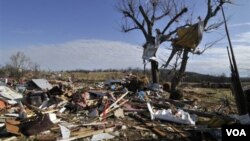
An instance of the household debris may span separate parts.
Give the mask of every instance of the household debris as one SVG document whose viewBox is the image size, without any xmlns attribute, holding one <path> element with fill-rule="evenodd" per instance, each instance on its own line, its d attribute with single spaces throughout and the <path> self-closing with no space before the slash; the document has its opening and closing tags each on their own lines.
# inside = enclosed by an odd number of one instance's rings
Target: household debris
<svg viewBox="0 0 250 141">
<path fill-rule="evenodd" d="M 12 140 L 30 139 L 31 140 L 71 140 L 84 139 L 93 141 L 100 140 L 182 140 L 200 140 L 206 135 L 213 135 L 218 133 L 218 127 L 222 124 L 228 124 L 235 123 L 244 124 L 249 122 L 249 117 L 236 116 L 229 116 L 223 113 L 227 110 L 213 111 L 215 104 L 212 105 L 209 112 L 200 100 L 193 100 L 189 98 L 194 97 L 195 90 L 201 88 L 190 89 L 186 89 L 182 92 L 190 99 L 174 100 L 169 99 L 169 92 L 162 89 L 168 90 L 167 85 L 151 84 L 145 76 L 140 77 L 132 74 L 128 74 L 122 79 L 113 79 L 103 82 L 98 82 L 91 84 L 87 84 L 80 82 L 56 80 L 36 79 L 32 79 L 22 86 L 25 86 L 25 90 L 20 94 L 13 89 L 4 85 L 0 85 L 0 133 L 1 139 Z M 218 109 L 226 109 L 228 106 L 220 106 L 218 101 Z M 217 139 L 221 135 L 216 135 Z M 207 92 L 203 95 L 209 95 Z M 227 105 L 231 104 L 228 101 Z M 215 136 L 208 136 L 211 138 Z"/>
</svg>

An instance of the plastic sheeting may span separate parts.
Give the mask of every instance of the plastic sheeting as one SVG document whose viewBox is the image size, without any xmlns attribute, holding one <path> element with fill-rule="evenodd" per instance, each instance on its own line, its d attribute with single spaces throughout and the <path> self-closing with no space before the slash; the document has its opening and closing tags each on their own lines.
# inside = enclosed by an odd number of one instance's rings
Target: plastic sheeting
<svg viewBox="0 0 250 141">
<path fill-rule="evenodd" d="M 172 113 L 171 109 L 166 109 L 168 110 L 162 109 L 164 110 L 159 110 L 154 113 L 154 117 L 157 119 L 165 120 L 173 122 L 182 124 L 186 124 L 195 125 L 195 123 L 194 119 L 192 119 L 189 113 L 185 112 L 182 110 L 178 109 L 177 113 L 175 114 Z"/>
<path fill-rule="evenodd" d="M 169 121 L 182 124 L 195 125 L 195 116 L 190 117 L 192 116 L 187 112 L 183 111 L 184 110 L 178 109 L 178 111 L 174 114 L 173 114 L 171 109 L 168 109 L 158 110 L 155 112 L 153 112 L 153 111 L 150 104 L 148 102 L 147 104 L 148 108 L 150 112 L 151 118 L 151 120 L 157 119 Z"/>
</svg>

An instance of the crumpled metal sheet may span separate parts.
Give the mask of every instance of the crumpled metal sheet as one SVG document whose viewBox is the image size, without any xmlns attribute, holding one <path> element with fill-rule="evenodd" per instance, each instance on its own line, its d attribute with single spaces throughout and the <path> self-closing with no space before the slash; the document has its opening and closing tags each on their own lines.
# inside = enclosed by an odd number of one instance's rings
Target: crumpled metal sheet
<svg viewBox="0 0 250 141">
<path fill-rule="evenodd" d="M 32 82 L 36 84 L 36 87 L 37 85 L 40 89 L 44 90 L 48 89 L 48 90 L 52 89 L 52 85 L 45 79 L 32 79 Z"/>
</svg>

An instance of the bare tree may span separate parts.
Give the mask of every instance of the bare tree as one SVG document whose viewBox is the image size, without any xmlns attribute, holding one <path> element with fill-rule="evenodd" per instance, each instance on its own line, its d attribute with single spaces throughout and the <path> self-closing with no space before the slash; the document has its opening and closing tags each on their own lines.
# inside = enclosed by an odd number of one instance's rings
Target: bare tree
<svg viewBox="0 0 250 141">
<path fill-rule="evenodd" d="M 6 64 L 5 68 L 9 71 L 10 74 L 8 75 L 13 76 L 19 78 L 23 75 L 25 71 L 30 70 L 36 72 L 38 72 L 40 67 L 39 64 L 36 63 L 31 61 L 32 60 L 28 57 L 22 52 L 17 52 L 17 53 L 12 55 L 11 57 L 10 55 L 10 61 Z"/>
<path fill-rule="evenodd" d="M 17 53 L 11 56 L 10 59 L 9 65 L 18 70 L 20 70 L 27 69 L 29 67 L 30 63 L 30 58 L 26 56 L 23 52 L 17 52 Z"/>
<path fill-rule="evenodd" d="M 10 76 L 20 78 L 22 75 L 24 70 L 27 69 L 30 63 L 30 58 L 26 56 L 23 52 L 17 52 L 17 53 L 10 56 L 10 60 L 6 65 L 6 70 L 8 71 L 9 75 Z"/>
<path fill-rule="evenodd" d="M 170 28 L 186 11 L 187 13 L 187 9 L 180 1 L 172 0 L 165 1 L 167 0 L 147 0 L 149 1 L 141 0 L 122 0 L 118 8 L 124 17 L 124 23 L 122 27 L 123 32 L 129 32 L 133 30 L 139 30 L 143 35 L 145 39 L 145 43 L 143 46 L 144 50 L 143 55 L 144 64 L 147 60 L 151 62 L 151 66 L 153 83 L 159 83 L 158 68 L 158 63 L 155 59 L 157 51 L 161 43 L 169 40 L 172 34 L 176 33 L 176 30 L 172 31 L 171 32 Z M 166 25 L 163 27 L 157 27 L 157 23 L 164 20 L 166 21 Z"/>
<path fill-rule="evenodd" d="M 209 21 L 214 17 L 215 17 L 218 12 L 221 8 L 222 5 L 226 3 L 230 3 L 223 0 L 217 0 L 215 1 L 211 0 L 207 0 L 207 12 L 205 18 L 204 16 L 203 21 L 201 17 L 198 17 L 199 21 L 195 24 L 179 29 L 178 29 L 177 33 L 177 37 L 172 40 L 172 45 L 173 49 L 165 65 L 163 66 L 166 68 L 173 57 L 178 51 L 181 59 L 181 64 L 179 70 L 176 71 L 174 76 L 171 81 L 171 93 L 170 98 L 174 99 L 178 99 L 183 98 L 181 94 L 176 92 L 176 88 L 177 86 L 180 82 L 185 74 L 186 67 L 188 60 L 188 55 L 191 51 L 194 55 L 195 54 L 201 55 L 204 51 L 211 47 L 221 39 L 215 41 L 206 47 L 201 51 L 199 50 L 195 50 L 199 44 L 202 39 L 202 35 L 205 30 L 205 32 L 209 32 L 212 30 L 216 29 L 222 25 L 223 23 L 222 21 L 220 22 L 209 24 Z"/>
<path fill-rule="evenodd" d="M 143 35 L 145 39 L 145 43 L 143 46 L 144 49 L 143 56 L 144 61 L 151 61 L 151 66 L 153 83 L 159 83 L 158 72 L 158 62 L 154 59 L 157 51 L 160 45 L 165 42 L 171 42 L 172 47 L 172 51 L 165 64 L 164 67 L 167 67 L 172 58 L 177 54 L 179 59 L 181 59 L 179 70 L 177 70 L 172 80 L 171 89 L 171 98 L 175 98 L 174 96 L 177 86 L 181 80 L 184 74 L 188 60 L 188 54 L 191 52 L 197 54 L 202 54 L 207 48 L 202 51 L 194 51 L 199 44 L 202 39 L 202 35 L 204 31 L 206 32 L 210 31 L 219 27 L 223 22 L 208 24 L 211 18 L 215 17 L 220 8 L 227 1 L 223 0 L 207 0 L 207 13 L 204 18 L 198 17 L 198 21 L 194 24 L 189 24 L 193 22 L 190 22 L 189 20 L 191 16 L 186 14 L 188 10 L 183 1 L 169 0 L 146 0 L 148 1 L 140 0 L 122 0 L 118 7 L 120 11 L 124 17 L 124 23 L 122 27 L 124 32 L 129 32 L 133 30 L 139 30 Z M 165 26 L 158 26 L 158 23 L 165 21 Z M 188 17 L 185 21 L 184 16 Z"/>
</svg>

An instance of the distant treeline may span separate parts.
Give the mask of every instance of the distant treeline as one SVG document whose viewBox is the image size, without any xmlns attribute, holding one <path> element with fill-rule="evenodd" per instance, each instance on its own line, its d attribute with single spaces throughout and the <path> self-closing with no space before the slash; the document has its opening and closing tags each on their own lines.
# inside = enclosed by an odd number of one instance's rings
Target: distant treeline
<svg viewBox="0 0 250 141">
<path fill-rule="evenodd" d="M 185 82 L 193 82 L 197 83 L 204 82 L 225 83 L 229 83 L 230 81 L 230 77 L 228 77 L 223 73 L 220 75 L 213 75 L 203 74 L 192 72 L 186 72 L 186 74 L 183 79 L 182 81 Z M 150 78 L 151 78 L 151 70 L 147 69 L 145 71 L 139 68 L 134 69 L 130 68 L 126 69 L 103 69 L 89 70 L 85 70 L 77 69 L 79 70 L 66 71 L 69 72 L 82 72 L 86 73 L 93 72 L 122 72 L 126 74 L 131 73 L 137 75 L 143 75 L 143 74 Z M 162 82 L 171 81 L 171 80 L 173 76 L 173 71 L 164 69 L 160 69 L 159 71 L 160 77 L 160 82 Z M 250 82 L 250 77 L 244 77 L 246 78 L 241 78 L 241 81 L 244 82 Z"/>
<path fill-rule="evenodd" d="M 229 83 L 230 81 L 230 77 L 228 77 L 223 73 L 220 75 L 215 76 L 215 75 L 202 74 L 198 73 L 190 72 L 186 72 L 185 76 L 183 77 L 182 82 L 190 82 L 199 83 L 203 82 L 222 83 Z M 63 71 L 60 72 L 75 73 L 85 73 L 87 74 L 91 72 L 119 72 L 124 73 L 124 75 L 131 73 L 138 76 L 145 75 L 149 78 L 151 78 L 151 70 L 147 69 L 144 71 L 143 69 L 139 68 L 134 69 L 130 68 L 126 69 L 106 69 L 86 70 L 79 69 L 75 70 Z M 170 70 L 162 69 L 160 69 L 159 72 L 160 77 L 160 82 L 162 82 L 171 81 L 174 72 Z M 10 76 L 8 72 L 9 70 L 0 67 L 0 78 L 3 77 L 12 77 L 14 76 Z M 46 71 L 40 71 L 35 73 L 41 74 L 45 74 L 50 75 L 48 74 L 53 74 L 53 71 L 48 71 L 46 74 Z M 244 82 L 250 82 L 250 77 L 244 77 L 246 78 L 241 78 L 241 81 Z M 39 77 L 39 74 L 38 76 L 35 77 Z"/>
</svg>

